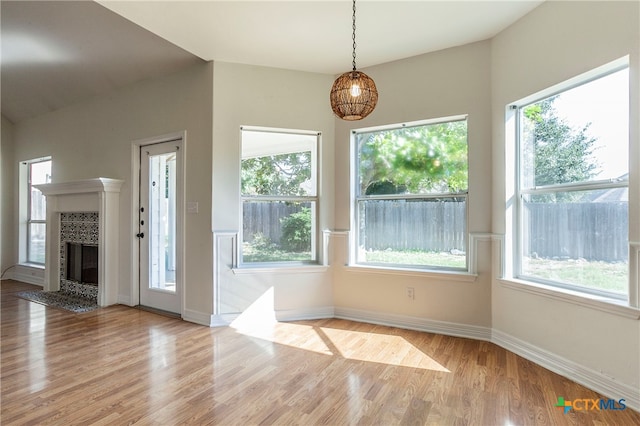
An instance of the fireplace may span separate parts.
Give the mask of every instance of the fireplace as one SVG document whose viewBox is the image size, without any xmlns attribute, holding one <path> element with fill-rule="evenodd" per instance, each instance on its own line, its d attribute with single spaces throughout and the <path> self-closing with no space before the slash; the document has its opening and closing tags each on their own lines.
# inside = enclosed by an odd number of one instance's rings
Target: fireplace
<svg viewBox="0 0 640 426">
<path fill-rule="evenodd" d="M 97 178 L 78 181 L 36 185 L 47 198 L 47 229 L 44 290 L 77 293 L 85 297 L 96 298 L 99 306 L 106 306 L 118 303 L 119 277 L 120 272 L 118 258 L 120 252 L 119 241 L 119 190 L 124 181 L 108 178 Z"/>
<path fill-rule="evenodd" d="M 70 294 L 87 298 L 97 301 L 99 276 L 99 226 L 100 212 L 61 212 L 59 216 L 60 266 L 60 291 Z"/>
<path fill-rule="evenodd" d="M 98 246 L 76 243 L 66 242 L 66 279 L 83 284 L 97 286 L 98 282 Z"/>
</svg>

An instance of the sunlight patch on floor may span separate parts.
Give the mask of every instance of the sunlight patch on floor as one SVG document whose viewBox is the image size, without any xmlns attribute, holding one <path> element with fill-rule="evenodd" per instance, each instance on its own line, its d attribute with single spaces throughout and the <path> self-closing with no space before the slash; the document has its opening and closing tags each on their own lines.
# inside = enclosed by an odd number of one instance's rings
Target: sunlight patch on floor
<svg viewBox="0 0 640 426">
<path fill-rule="evenodd" d="M 318 332 L 325 335 L 334 351 L 347 359 L 351 359 L 384 364 L 446 372 L 451 372 L 401 336 L 376 333 L 370 333 L 324 327 L 319 327 Z"/>
<path fill-rule="evenodd" d="M 277 322 L 275 317 L 274 308 L 274 292 L 273 287 L 270 287 L 232 322 L 230 326 L 245 334 L 249 334 L 257 333 L 258 335 L 264 333 L 269 333 Z"/>
<path fill-rule="evenodd" d="M 295 323 L 277 322 L 274 311 L 274 291 L 272 286 L 258 298 L 241 314 L 229 325 L 241 334 L 296 348 L 326 355 L 337 355 L 348 359 L 446 372 L 451 372 L 401 336 L 379 333 L 371 333 L 346 330 L 328 327 L 319 327 Z"/>
<path fill-rule="evenodd" d="M 269 289 L 235 320 L 231 323 L 231 327 L 236 329 L 241 334 L 266 340 L 274 343 L 327 355 L 336 355 L 349 359 L 437 371 L 450 372 L 446 368 L 402 337 L 381 333 L 370 333 L 345 330 L 327 327 L 317 327 L 295 323 L 277 322 L 273 312 L 273 289 Z"/>
<path fill-rule="evenodd" d="M 313 327 L 290 323 L 278 323 L 275 317 L 273 303 L 273 288 L 270 288 L 237 318 L 229 325 L 245 335 L 270 341 L 274 343 L 280 344 L 328 355 L 332 355 L 332 353 L 324 342 L 313 329 Z"/>
</svg>

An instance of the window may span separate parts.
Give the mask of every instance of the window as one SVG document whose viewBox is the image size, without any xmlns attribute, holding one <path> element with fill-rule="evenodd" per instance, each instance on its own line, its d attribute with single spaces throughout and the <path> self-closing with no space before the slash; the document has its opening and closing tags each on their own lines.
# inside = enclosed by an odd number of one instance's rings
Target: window
<svg viewBox="0 0 640 426">
<path fill-rule="evenodd" d="M 241 263 L 283 262 L 317 262 L 317 228 L 316 221 L 318 205 L 317 186 L 317 153 L 320 133 L 243 128 L 241 132 L 242 150 L 241 171 L 242 223 Z"/>
<path fill-rule="evenodd" d="M 25 218 L 23 222 L 24 228 L 22 243 L 23 249 L 20 251 L 23 253 L 22 260 L 27 263 L 40 264 L 44 264 L 45 260 L 46 216 L 46 200 L 44 195 L 33 185 L 51 183 L 51 159 L 39 159 L 22 163 L 22 169 L 26 175 L 24 181 L 24 197 L 20 198 L 26 201 L 21 203 L 22 207 L 21 217 Z"/>
<path fill-rule="evenodd" d="M 564 90 L 517 106 L 518 128 L 518 231 L 514 270 L 515 275 L 523 279 L 614 299 L 626 300 L 628 296 L 628 269 L 629 247 L 628 235 L 629 129 L 629 68 L 619 68 Z"/>
<path fill-rule="evenodd" d="M 468 150 L 466 117 L 452 117 L 435 121 L 405 124 L 373 129 L 354 130 L 353 139 L 355 152 L 354 213 L 355 262 L 361 264 L 388 266 L 446 269 L 467 269 L 467 230 Z"/>
</svg>

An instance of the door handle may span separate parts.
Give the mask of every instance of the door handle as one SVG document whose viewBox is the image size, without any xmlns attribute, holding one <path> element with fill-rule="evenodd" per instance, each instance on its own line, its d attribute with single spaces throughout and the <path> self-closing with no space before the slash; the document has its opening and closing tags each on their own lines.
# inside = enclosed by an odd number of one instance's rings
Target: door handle
<svg viewBox="0 0 640 426">
<path fill-rule="evenodd" d="M 144 234 L 143 232 L 141 233 L 136 234 L 136 237 L 140 238 L 144 238 Z"/>
</svg>

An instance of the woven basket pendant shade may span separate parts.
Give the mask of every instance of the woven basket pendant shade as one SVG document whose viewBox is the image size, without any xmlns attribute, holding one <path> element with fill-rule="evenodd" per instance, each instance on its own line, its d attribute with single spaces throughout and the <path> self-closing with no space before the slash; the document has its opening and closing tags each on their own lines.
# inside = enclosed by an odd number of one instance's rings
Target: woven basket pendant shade
<svg viewBox="0 0 640 426">
<path fill-rule="evenodd" d="M 344 120 L 352 121 L 362 119 L 369 115 L 374 109 L 378 100 L 378 94 L 376 86 L 373 80 L 366 74 L 356 69 L 356 2 L 353 0 L 352 31 L 353 44 L 352 63 L 353 69 L 339 76 L 334 82 L 330 94 L 330 104 L 335 115 Z"/>
<path fill-rule="evenodd" d="M 340 75 L 333 84 L 330 94 L 330 99 L 332 110 L 339 118 L 350 121 L 359 120 L 370 114 L 374 109 L 378 100 L 378 94 L 376 86 L 373 80 L 363 72 L 354 70 Z"/>
</svg>

